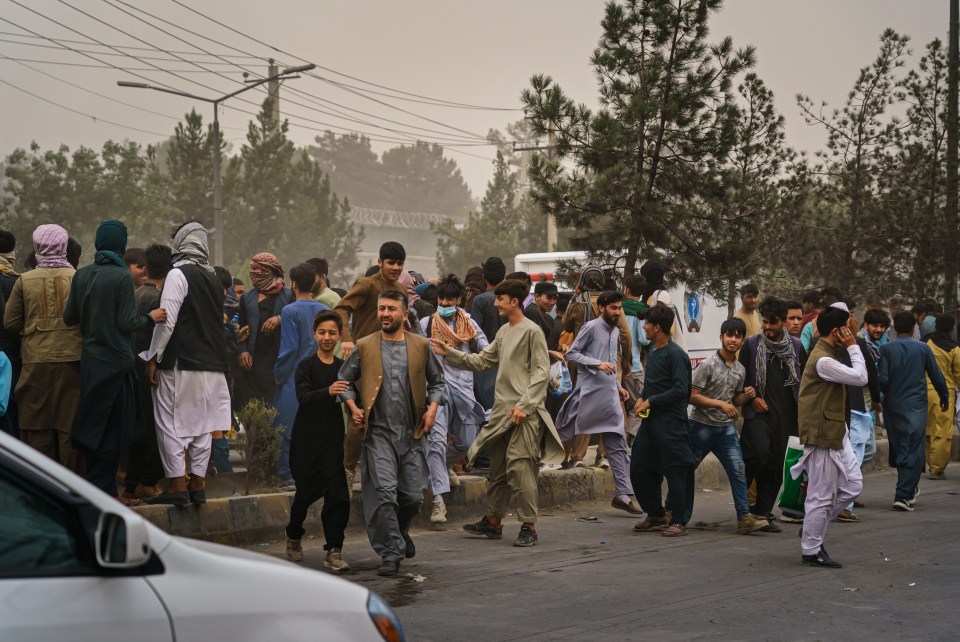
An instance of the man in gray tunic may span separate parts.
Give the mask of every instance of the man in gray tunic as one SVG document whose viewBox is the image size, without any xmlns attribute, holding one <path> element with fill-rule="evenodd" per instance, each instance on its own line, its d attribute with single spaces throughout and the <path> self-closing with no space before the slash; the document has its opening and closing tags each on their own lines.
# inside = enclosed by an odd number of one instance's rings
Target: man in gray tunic
<svg viewBox="0 0 960 642">
<path fill-rule="evenodd" d="M 364 515 L 369 541 L 382 560 L 378 574 L 385 576 L 397 575 L 401 559 L 415 556 L 415 546 L 408 533 L 411 522 L 419 512 L 427 481 L 426 464 L 421 437 L 434 426 L 438 406 L 443 403 L 444 379 L 441 365 L 432 357 L 429 340 L 403 331 L 408 308 L 406 294 L 388 289 L 379 295 L 377 313 L 381 332 L 360 339 L 342 367 L 338 376 L 352 385 L 342 397 L 355 424 L 364 428 L 361 462 L 361 484 Z"/>
<path fill-rule="evenodd" d="M 620 384 L 616 365 L 620 343 L 618 324 L 623 310 L 623 294 L 615 291 L 602 292 L 597 300 L 600 316 L 584 324 L 566 355 L 567 360 L 578 365 L 577 385 L 560 410 L 556 422 L 558 434 L 565 443 L 578 435 L 599 434 L 613 473 L 616 494 L 611 503 L 612 507 L 634 514 L 642 513 L 632 502 L 633 490 L 629 476 L 629 463 L 625 439 L 623 402 L 627 397 L 627 392 Z"/>
</svg>

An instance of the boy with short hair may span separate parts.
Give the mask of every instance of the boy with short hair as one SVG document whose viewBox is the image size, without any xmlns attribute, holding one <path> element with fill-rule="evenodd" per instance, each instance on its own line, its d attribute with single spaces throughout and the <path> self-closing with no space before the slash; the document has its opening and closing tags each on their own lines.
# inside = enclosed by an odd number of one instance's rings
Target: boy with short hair
<svg viewBox="0 0 960 642">
<path fill-rule="evenodd" d="M 275 367 L 275 379 L 278 387 L 272 403 L 277 410 L 277 424 L 284 427 L 277 470 L 283 488 L 292 489 L 293 483 L 289 465 L 289 452 L 292 427 L 298 406 L 295 384 L 295 371 L 299 363 L 316 350 L 316 342 L 311 329 L 313 321 L 320 312 L 327 311 L 329 307 L 314 300 L 317 275 L 313 267 L 305 262 L 293 267 L 290 272 L 291 285 L 296 300 L 283 308 L 281 314 L 280 335 L 280 348 Z"/>
<path fill-rule="evenodd" d="M 348 383 L 338 380 L 338 372 L 344 362 L 333 353 L 342 332 L 342 319 L 334 312 L 325 309 L 313 320 L 313 335 L 317 344 L 316 353 L 302 360 L 296 368 L 295 382 L 298 405 L 290 442 L 290 469 L 297 486 L 290 513 L 290 521 L 286 528 L 288 557 L 294 561 L 303 561 L 301 538 L 304 533 L 303 523 L 310 505 L 322 498 L 321 519 L 327 554 L 323 566 L 336 572 L 349 571 L 349 565 L 342 559 L 341 552 L 350 512 L 350 502 L 345 471 L 342 466 L 343 453 L 344 417 L 337 396 L 347 391 Z"/>
<path fill-rule="evenodd" d="M 736 430 L 732 422 L 739 414 L 738 406 L 742 406 L 756 395 L 753 387 L 745 387 L 746 369 L 737 359 L 737 354 L 746 337 L 747 329 L 742 319 L 730 318 L 721 325 L 720 334 L 721 348 L 701 363 L 693 372 L 690 402 L 694 407 L 690 414 L 690 444 L 698 465 L 709 452 L 713 452 L 723 466 L 729 479 L 738 521 L 738 534 L 747 534 L 766 528 L 770 523 L 765 519 L 751 514 L 748 500 L 744 460 Z"/>
</svg>

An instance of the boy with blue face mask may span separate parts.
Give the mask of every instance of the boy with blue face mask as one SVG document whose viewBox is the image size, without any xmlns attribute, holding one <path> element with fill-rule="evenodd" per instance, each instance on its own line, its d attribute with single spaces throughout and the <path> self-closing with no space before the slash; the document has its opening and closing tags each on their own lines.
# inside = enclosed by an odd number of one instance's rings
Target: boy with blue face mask
<svg viewBox="0 0 960 642">
<path fill-rule="evenodd" d="M 446 404 L 439 407 L 434 428 L 423 437 L 433 503 L 431 523 L 440 524 L 446 522 L 446 509 L 442 494 L 449 492 L 451 484 L 458 485 L 459 479 L 451 467 L 465 456 L 485 418 L 484 410 L 474 396 L 473 372 L 447 366 L 444 358 L 437 356 L 444 370 Z M 437 284 L 438 312 L 420 321 L 424 336 L 440 341 L 448 346 L 467 353 L 476 353 L 488 345 L 488 340 L 479 326 L 460 305 L 464 294 L 464 287 L 457 277 L 451 274 Z M 448 444 L 448 434 L 452 439 Z"/>
</svg>

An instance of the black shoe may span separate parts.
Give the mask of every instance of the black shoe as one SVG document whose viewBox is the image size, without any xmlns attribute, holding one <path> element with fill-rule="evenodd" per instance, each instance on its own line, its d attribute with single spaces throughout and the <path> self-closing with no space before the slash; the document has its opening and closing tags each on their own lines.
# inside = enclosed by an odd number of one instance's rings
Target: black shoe
<svg viewBox="0 0 960 642">
<path fill-rule="evenodd" d="M 189 498 L 190 502 L 196 505 L 200 505 L 206 503 L 205 490 L 201 489 L 196 491 L 189 491 Z"/>
<path fill-rule="evenodd" d="M 821 549 L 817 554 L 811 555 L 802 555 L 802 564 L 805 565 L 826 568 L 841 568 L 842 564 L 831 559 L 823 547 Z"/>
<path fill-rule="evenodd" d="M 484 536 L 490 539 L 502 539 L 502 527 L 493 527 L 485 517 L 475 523 L 463 525 L 463 530 L 473 535 Z"/>
<path fill-rule="evenodd" d="M 767 526 L 762 527 L 760 530 L 762 532 L 768 532 L 777 533 L 782 532 L 782 528 L 778 525 L 774 523 L 772 515 L 765 517 L 752 512 L 755 518 L 760 519 L 766 519 L 768 522 Z"/>
<path fill-rule="evenodd" d="M 535 532 L 531 530 L 525 525 L 523 525 L 517 537 L 512 544 L 516 547 L 530 547 L 536 545 L 538 542 L 538 536 Z"/>
<path fill-rule="evenodd" d="M 164 505 L 185 506 L 190 503 L 190 495 L 187 491 L 179 492 L 170 492 L 169 490 L 148 499 L 144 502 L 151 505 Z"/>
<path fill-rule="evenodd" d="M 402 535 L 406 545 L 405 552 L 405 557 L 408 559 L 415 557 L 416 553 L 416 549 L 413 541 L 409 534 L 405 532 Z"/>
<path fill-rule="evenodd" d="M 399 569 L 399 562 L 393 561 L 384 560 L 376 573 L 380 576 L 397 576 Z"/>
</svg>

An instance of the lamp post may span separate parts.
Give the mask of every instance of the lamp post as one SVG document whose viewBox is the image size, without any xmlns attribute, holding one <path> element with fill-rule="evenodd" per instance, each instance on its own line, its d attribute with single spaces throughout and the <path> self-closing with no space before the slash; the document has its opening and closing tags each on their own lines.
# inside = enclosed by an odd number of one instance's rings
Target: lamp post
<svg viewBox="0 0 960 642">
<path fill-rule="evenodd" d="M 214 245 L 214 265 L 223 265 L 223 221 L 220 135 L 218 113 L 218 108 L 221 103 L 231 98 L 265 83 L 299 77 L 296 74 L 314 69 L 317 65 L 307 64 L 300 66 L 285 68 L 281 72 L 268 77 L 248 82 L 247 86 L 217 98 L 210 98 L 196 95 L 181 91 L 139 82 L 123 81 L 118 81 L 117 85 L 123 87 L 146 89 L 177 95 L 212 104 L 214 108 L 213 129 L 213 183 L 215 244 Z"/>
</svg>

